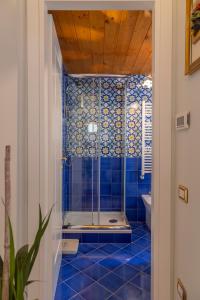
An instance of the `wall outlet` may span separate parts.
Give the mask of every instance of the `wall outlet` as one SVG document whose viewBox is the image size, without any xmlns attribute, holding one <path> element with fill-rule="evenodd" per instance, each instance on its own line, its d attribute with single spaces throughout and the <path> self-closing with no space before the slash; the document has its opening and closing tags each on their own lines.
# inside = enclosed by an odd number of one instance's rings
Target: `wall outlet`
<svg viewBox="0 0 200 300">
<path fill-rule="evenodd" d="M 187 295 L 185 287 L 184 288 L 183 284 L 179 278 L 177 281 L 177 292 L 180 300 L 187 300 Z"/>
</svg>

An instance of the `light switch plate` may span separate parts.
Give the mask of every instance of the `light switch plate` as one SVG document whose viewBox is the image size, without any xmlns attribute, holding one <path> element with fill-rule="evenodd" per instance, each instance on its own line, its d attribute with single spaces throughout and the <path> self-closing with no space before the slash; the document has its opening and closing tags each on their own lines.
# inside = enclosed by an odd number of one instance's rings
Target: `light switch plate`
<svg viewBox="0 0 200 300">
<path fill-rule="evenodd" d="M 177 292 L 179 296 L 180 300 L 187 300 L 187 294 L 185 289 L 180 279 L 178 279 L 177 282 Z"/>
<path fill-rule="evenodd" d="M 188 203 L 188 188 L 182 185 L 179 185 L 178 188 L 178 195 L 180 199 L 186 203 Z"/>
</svg>

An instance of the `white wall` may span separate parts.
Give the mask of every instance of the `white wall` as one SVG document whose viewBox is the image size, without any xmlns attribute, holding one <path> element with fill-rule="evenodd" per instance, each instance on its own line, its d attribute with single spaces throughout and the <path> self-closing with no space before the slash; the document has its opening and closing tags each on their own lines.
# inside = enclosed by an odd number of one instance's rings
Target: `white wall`
<svg viewBox="0 0 200 300">
<path fill-rule="evenodd" d="M 41 154 L 42 158 L 41 169 L 43 173 L 42 185 L 46 186 L 43 190 L 44 199 L 40 201 L 44 211 L 49 211 L 52 206 L 54 206 L 48 228 L 47 228 L 43 245 L 41 249 L 41 254 L 45 260 L 44 266 L 42 268 L 43 283 L 41 286 L 42 299 L 54 299 L 55 292 L 57 283 L 61 260 L 61 249 L 60 245 L 62 237 L 62 182 L 62 97 L 62 58 L 53 21 L 51 16 L 46 13 L 44 17 L 45 23 L 45 28 L 46 32 L 45 37 L 46 42 L 44 46 L 45 56 L 45 70 L 44 74 L 45 80 L 45 97 L 41 109 L 41 120 L 40 124 L 41 130 Z"/>
<path fill-rule="evenodd" d="M 42 208 L 43 216 L 47 214 L 53 204 L 54 207 L 50 221 L 43 240 L 37 260 L 32 273 L 32 280 L 36 278 L 40 281 L 29 287 L 28 299 L 53 299 L 53 295 L 60 265 L 61 257 L 58 250 L 60 245 L 62 224 L 61 197 L 61 171 L 62 159 L 61 118 L 62 114 L 61 105 L 61 83 L 59 80 L 62 69 L 61 57 L 57 39 L 53 31 L 51 18 L 49 17 L 45 3 L 39 0 L 32 0 L 27 3 L 28 53 L 27 52 L 28 66 L 28 137 L 28 209 L 28 239 L 30 243 L 33 241 L 38 224 L 38 208 L 40 203 Z M 59 55 L 60 69 L 56 63 L 56 54 Z"/>
<path fill-rule="evenodd" d="M 25 167 L 23 148 L 19 154 L 19 145 L 24 146 L 25 148 L 22 125 L 24 120 L 21 114 L 21 104 L 24 100 L 25 90 L 23 85 L 25 72 L 22 72 L 24 57 L 22 58 L 24 42 L 19 45 L 19 41 L 23 36 L 21 24 L 24 19 L 24 7 L 22 6 L 23 0 L 16 1 L 10 0 L 3 0 L 0 4 L 0 85 L 0 197 L 4 197 L 4 153 L 5 145 L 11 145 L 11 185 L 12 191 L 11 195 L 12 199 L 11 213 L 15 236 L 18 235 L 16 241 L 18 246 L 22 241 L 22 234 L 16 230 L 16 226 L 17 222 L 21 229 L 21 223 L 25 221 L 26 215 L 23 215 L 23 218 L 16 219 L 17 212 L 21 207 L 22 200 L 24 202 L 25 189 L 22 188 L 21 181 L 22 175 L 18 176 L 18 167 L 23 163 Z M 2 255 L 3 247 L 4 209 L 0 199 L 0 252 Z M 20 139 L 17 139 L 19 130 L 21 131 Z M 26 235 L 24 231 L 23 236 L 24 238 Z M 20 13 L 21 18 L 18 17 Z"/>
<path fill-rule="evenodd" d="M 175 68 L 176 112 L 191 111 L 191 128 L 186 131 L 181 131 L 176 133 L 176 187 L 180 184 L 186 185 L 189 189 L 189 204 L 187 205 L 182 202 L 175 195 L 175 280 L 180 277 L 187 291 L 189 300 L 200 300 L 200 235 L 200 196 L 199 192 L 200 182 L 200 87 L 200 70 L 192 76 L 184 76 L 185 42 L 185 1 L 180 0 L 176 0 L 177 7 L 174 16 L 174 29 L 176 30 L 175 43 L 174 45 L 176 50 Z M 175 290 L 175 299 L 178 299 L 177 295 Z"/>
</svg>

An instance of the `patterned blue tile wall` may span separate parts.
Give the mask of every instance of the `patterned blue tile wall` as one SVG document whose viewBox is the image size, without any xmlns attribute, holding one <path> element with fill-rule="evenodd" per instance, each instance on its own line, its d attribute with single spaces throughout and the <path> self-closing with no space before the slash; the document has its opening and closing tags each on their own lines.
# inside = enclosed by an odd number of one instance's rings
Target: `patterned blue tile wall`
<svg viewBox="0 0 200 300">
<path fill-rule="evenodd" d="M 125 78 L 110 79 L 112 78 L 90 78 L 80 79 L 64 76 L 64 86 L 63 125 L 63 155 L 68 158 L 63 167 L 63 211 L 83 211 L 98 210 L 98 192 L 100 189 L 100 207 L 101 211 L 121 211 L 123 208 L 123 203 L 124 193 L 126 196 L 126 212 L 127 216 L 130 221 L 144 221 L 145 217 L 145 209 L 141 197 L 142 193 L 148 193 L 151 189 L 151 174 L 146 174 L 144 180 L 140 179 L 141 169 L 142 121 L 142 100 L 152 102 L 152 91 L 143 85 L 146 77 L 141 75 L 136 75 Z M 98 132 L 89 132 L 88 127 L 90 123 L 98 125 Z M 126 162 L 126 175 L 124 172 L 124 165 Z M 126 177 L 126 182 L 124 187 L 124 174 Z M 91 179 L 93 174 L 93 182 Z M 92 205 L 92 197 L 94 200 Z"/>
</svg>

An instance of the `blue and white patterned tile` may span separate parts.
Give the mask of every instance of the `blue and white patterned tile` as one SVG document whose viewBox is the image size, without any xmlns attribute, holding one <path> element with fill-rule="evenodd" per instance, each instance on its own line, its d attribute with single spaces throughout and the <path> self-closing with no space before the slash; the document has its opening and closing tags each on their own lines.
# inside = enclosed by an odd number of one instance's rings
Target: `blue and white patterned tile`
<svg viewBox="0 0 200 300">
<path fill-rule="evenodd" d="M 126 155 L 132 157 L 141 156 L 141 124 L 142 120 L 141 109 L 141 104 L 143 100 L 151 103 L 152 99 L 152 89 L 146 89 L 143 85 L 146 77 L 142 75 L 133 75 L 126 78 L 104 78 L 100 79 L 94 78 L 81 79 L 65 77 L 64 84 L 64 91 L 65 101 L 67 109 L 67 113 L 63 111 L 63 116 L 69 121 L 64 123 L 63 127 L 64 147 L 64 152 L 72 156 L 94 156 L 97 151 L 95 144 L 97 137 L 95 133 L 92 134 L 88 132 L 88 122 L 99 122 L 98 116 L 100 112 L 101 138 L 101 152 L 104 157 L 111 156 L 119 157 L 124 155 L 124 144 L 123 140 L 124 122 L 124 108 L 125 104 L 124 100 L 125 88 L 127 84 L 127 113 L 126 117 L 128 130 L 126 140 Z M 101 112 L 99 109 L 99 88 L 101 88 Z"/>
</svg>

